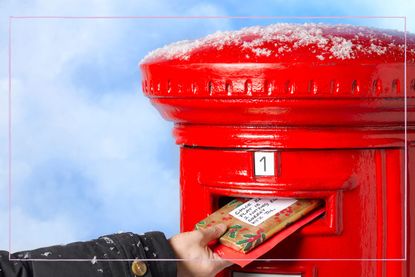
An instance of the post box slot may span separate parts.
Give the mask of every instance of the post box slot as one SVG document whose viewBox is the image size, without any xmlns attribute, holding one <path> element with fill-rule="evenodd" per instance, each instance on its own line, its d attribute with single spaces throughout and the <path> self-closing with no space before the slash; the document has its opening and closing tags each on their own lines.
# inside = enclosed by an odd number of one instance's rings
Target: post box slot
<svg viewBox="0 0 415 277">
<path fill-rule="evenodd" d="M 217 192 L 218 188 L 211 188 L 215 191 L 212 193 L 211 212 L 212 212 L 222 207 L 235 198 L 242 198 L 269 197 L 281 197 L 301 199 L 319 199 L 323 202 L 322 204 L 325 209 L 325 213 L 320 217 L 308 225 L 303 227 L 300 231 L 302 235 L 338 235 L 341 231 L 342 225 L 340 213 L 339 211 L 341 203 L 341 192 L 314 192 L 312 193 L 308 192 L 304 193 L 298 192 L 287 193 L 286 190 L 284 193 L 272 195 L 260 195 L 256 194 L 252 195 L 252 190 L 250 195 L 246 195 L 246 193 L 226 195 L 226 192 L 222 191 L 220 195 Z"/>
<path fill-rule="evenodd" d="M 233 196 L 214 196 L 213 198 L 212 209 L 211 213 L 212 212 L 219 209 L 231 201 L 236 198 L 241 198 L 250 199 L 253 197 L 248 197 L 240 195 L 235 195 Z M 307 228 L 308 226 L 312 226 L 313 224 L 317 224 L 317 226 L 321 226 L 317 228 L 317 234 L 318 232 L 318 228 L 322 228 L 321 227 L 326 225 L 326 213 L 330 213 L 330 211 L 327 211 L 327 208 L 328 207 L 332 206 L 330 203 L 327 207 L 327 202 L 327 201 L 331 201 L 325 198 L 313 198 L 314 199 L 318 199 L 322 201 L 322 205 L 326 210 L 326 212 L 324 214 L 309 225 L 305 226 L 302 230 Z M 316 230 L 313 231 L 313 228 L 311 228 L 311 233 L 310 230 L 306 230 L 304 234 L 311 234 L 316 233 Z M 296 197 L 296 199 L 310 199 L 312 198 L 303 197 Z M 272 196 L 275 197 L 279 197 L 277 196 Z M 329 232 L 331 233 L 331 229 Z M 288 196 L 283 196 L 286 197 Z"/>
<path fill-rule="evenodd" d="M 216 196 L 218 197 L 214 197 L 213 209 L 215 210 L 219 209 L 227 204 L 231 201 L 236 198 L 251 199 L 254 197 L 233 196 Z M 326 205 L 326 201 L 328 201 L 324 198 L 316 198 L 322 201 L 322 206 L 325 207 Z M 310 198 L 298 197 L 295 199 L 312 199 Z M 285 196 L 283 197 L 280 198 L 289 198 Z M 277 196 L 275 196 L 275 198 L 277 198 L 279 197 Z M 274 197 L 268 197 L 270 198 L 274 198 Z"/>
<path fill-rule="evenodd" d="M 224 206 L 235 198 L 236 197 L 224 196 L 220 196 L 216 198 L 215 197 L 216 203 L 213 204 L 214 209 L 216 210 Z"/>
</svg>

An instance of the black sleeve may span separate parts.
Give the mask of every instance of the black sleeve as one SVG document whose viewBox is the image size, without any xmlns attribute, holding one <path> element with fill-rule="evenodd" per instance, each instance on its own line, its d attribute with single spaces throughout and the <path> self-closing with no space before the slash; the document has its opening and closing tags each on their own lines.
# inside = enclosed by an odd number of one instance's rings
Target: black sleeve
<svg viewBox="0 0 415 277">
<path fill-rule="evenodd" d="M 135 259 L 155 259 L 152 261 L 144 261 L 147 265 L 148 271 L 144 276 L 149 277 L 170 277 L 177 276 L 176 266 L 176 262 L 172 261 L 163 261 L 163 259 L 175 259 L 174 254 L 164 234 L 160 232 L 151 232 L 143 235 L 139 235 L 131 233 L 125 233 L 103 236 L 95 240 L 84 242 L 77 242 L 65 245 L 60 245 L 15 253 L 10 255 L 9 261 L 9 253 L 5 251 L 0 251 L 0 277 L 96 277 L 133 277 L 135 276 L 131 270 L 131 265 Z"/>
</svg>

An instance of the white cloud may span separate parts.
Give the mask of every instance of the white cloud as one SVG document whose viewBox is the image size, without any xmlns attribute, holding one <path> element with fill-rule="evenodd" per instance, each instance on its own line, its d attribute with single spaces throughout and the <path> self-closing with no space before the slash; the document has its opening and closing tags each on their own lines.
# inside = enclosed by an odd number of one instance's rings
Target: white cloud
<svg viewBox="0 0 415 277">
<path fill-rule="evenodd" d="M 178 224 L 174 225 L 172 221 L 178 221 L 178 182 L 175 170 L 161 162 L 158 152 L 166 143 L 173 144 L 173 140 L 170 135 L 170 124 L 165 123 L 150 104 L 133 92 L 109 93 L 94 99 L 78 94 L 76 89 L 49 82 L 47 89 L 28 89 L 36 85 L 45 88 L 27 78 L 21 81 L 14 80 L 13 99 L 13 167 L 13 249 L 18 249 L 44 245 L 50 239 L 49 243 L 64 242 L 68 239 L 85 239 L 87 234 L 101 227 L 88 224 L 97 224 L 113 233 L 126 226 L 140 232 L 145 231 L 154 224 L 154 220 L 165 223 L 154 226 L 178 230 Z M 47 232 L 49 224 L 53 237 Z M 79 233 L 80 229 L 86 230 L 85 234 Z M 65 228 L 71 224 L 75 228 Z M 84 218 L 75 218 L 81 214 Z M 154 211 L 151 216 L 148 210 Z M 19 237 L 26 232 L 25 237 Z M 15 217 L 15 210 L 19 211 Z M 31 225 L 27 229 L 28 221 Z M 64 198 L 69 198 L 73 203 Z"/>
<path fill-rule="evenodd" d="M 77 240 L 83 240 L 119 230 L 141 232 L 152 230 L 161 230 L 171 235 L 179 230 L 179 186 L 177 162 L 167 163 L 177 158 L 178 150 L 171 135 L 171 124 L 164 121 L 146 98 L 141 95 L 137 63 L 144 54 L 146 41 L 140 40 L 154 33 L 171 33 L 166 29 L 158 31 L 156 22 L 137 20 L 91 20 L 13 19 L 13 55 L 12 126 L 13 130 L 12 193 L 12 251 L 21 250 Z M 79 14 L 70 0 L 64 6 L 44 1 L 38 1 L 33 4 L 21 5 L 11 4 L 11 13 L 19 15 Z M 0 150 L 1 179 L 0 194 L 0 221 L 4 222 L 0 228 L 0 248 L 8 248 L 7 222 L 8 218 L 7 199 L 7 146 Z M 97 1 L 84 4 L 85 14 L 114 15 L 117 11 L 123 14 L 142 7 L 144 2 L 131 1 L 124 7 L 109 1 Z M 7 143 L 7 94 L 2 92 L 1 126 L 0 141 Z M 169 4 L 162 1 L 157 1 L 143 9 L 157 13 L 169 12 L 165 9 L 157 9 Z M 1 68 L 0 82 L 2 91 L 7 92 L 7 69 Z M 209 31 L 222 26 L 213 21 L 196 23 Z M 194 32 L 193 27 L 177 24 L 175 32 L 184 34 Z M 118 66 L 119 70 L 109 68 L 115 73 L 98 75 L 102 67 Z M 2 42 L 0 51 L 7 55 L 7 45 Z M 126 86 L 119 85 L 124 79 L 132 84 Z M 211 10 L 215 11 L 214 5 L 207 5 Z M 100 76 L 107 80 L 97 80 Z M 163 21 L 162 26 L 170 23 Z M 153 29 L 145 28 L 149 24 Z"/>
<path fill-rule="evenodd" d="M 82 230 L 77 228 L 77 226 L 73 224 L 73 221 L 61 215 L 57 215 L 47 220 L 40 220 L 27 211 L 22 207 L 17 206 L 12 208 L 12 218 L 13 226 L 18 227 L 13 229 L 11 243 L 12 250 L 26 250 L 37 248 L 41 246 L 64 244 L 62 243 L 78 240 L 82 237 Z M 1 237 L 2 249 L 8 249 L 8 235 L 4 238 Z M 2 210 L 0 213 L 0 221 L 8 221 L 8 214 Z"/>
</svg>

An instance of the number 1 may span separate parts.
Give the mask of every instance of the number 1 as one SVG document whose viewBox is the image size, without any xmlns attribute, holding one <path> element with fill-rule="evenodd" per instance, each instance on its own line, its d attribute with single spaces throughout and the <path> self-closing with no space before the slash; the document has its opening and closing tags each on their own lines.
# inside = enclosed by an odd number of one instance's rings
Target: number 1
<svg viewBox="0 0 415 277">
<path fill-rule="evenodd" d="M 264 155 L 260 160 L 261 163 L 263 160 L 264 164 L 264 170 L 262 171 L 266 172 L 267 171 L 266 168 L 266 159 Z"/>
<path fill-rule="evenodd" d="M 275 162 L 274 161 L 275 157 L 274 156 L 274 152 L 254 152 L 254 162 L 255 176 L 275 176 L 274 167 Z"/>
</svg>

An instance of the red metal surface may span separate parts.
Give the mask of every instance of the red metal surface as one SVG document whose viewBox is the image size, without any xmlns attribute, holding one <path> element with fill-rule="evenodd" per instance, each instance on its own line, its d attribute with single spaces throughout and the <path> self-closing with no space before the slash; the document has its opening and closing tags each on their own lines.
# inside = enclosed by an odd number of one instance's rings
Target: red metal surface
<svg viewBox="0 0 415 277">
<path fill-rule="evenodd" d="M 408 35 L 406 85 L 404 75 L 403 33 L 378 31 L 365 28 L 322 26 L 322 37 L 335 36 L 349 40 L 359 31 L 359 43 L 364 47 L 371 47 L 372 41 L 391 46 L 382 54 L 355 51 L 354 58 L 315 59 L 318 54 L 328 54 L 311 46 L 295 48 L 295 41 L 285 41 L 282 46 L 292 49 L 291 55 L 281 56 L 259 56 L 253 59 L 242 45 L 244 41 L 252 41 L 252 37 L 242 36 L 220 47 L 202 45 L 191 49 L 185 58 L 156 56 L 145 60 L 141 66 L 143 78 L 143 90 L 164 118 L 175 122 L 174 135 L 181 148 L 181 230 L 192 230 L 195 223 L 216 209 L 231 196 L 258 197 L 282 196 L 325 199 L 326 214 L 284 241 L 263 257 L 271 261 L 257 261 L 242 270 L 236 266 L 223 272 L 221 276 L 231 276 L 233 270 L 263 273 L 300 274 L 304 277 L 382 277 L 415 277 L 415 36 Z M 255 151 L 275 151 L 275 176 L 255 176 L 253 157 Z M 408 182 L 405 188 L 404 87 L 407 91 L 407 139 Z M 267 49 L 275 50 L 276 45 L 268 42 Z"/>
</svg>

